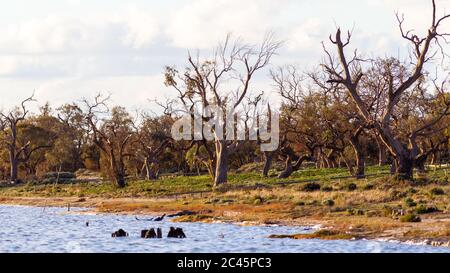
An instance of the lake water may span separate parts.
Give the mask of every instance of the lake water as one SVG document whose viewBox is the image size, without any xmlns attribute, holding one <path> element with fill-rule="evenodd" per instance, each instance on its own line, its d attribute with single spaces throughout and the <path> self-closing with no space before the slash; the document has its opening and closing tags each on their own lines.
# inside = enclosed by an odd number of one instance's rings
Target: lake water
<svg viewBox="0 0 450 273">
<path fill-rule="evenodd" d="M 138 221 L 135 216 L 125 215 L 73 213 L 79 209 L 72 209 L 72 213 L 67 213 L 67 208 L 50 208 L 0 205 L 0 252 L 138 252 L 307 252 L 450 252 L 450 248 L 413 245 L 390 242 L 371 241 L 367 240 L 347 241 L 300 240 L 288 239 L 272 239 L 266 238 L 271 234 L 289 234 L 307 232 L 312 232 L 311 228 L 276 226 L 241 226 L 232 224 L 178 223 L 172 223 L 168 221 L 156 222 L 146 221 L 149 216 L 138 216 Z M 152 227 L 162 227 L 164 238 L 171 226 L 182 227 L 187 237 L 186 239 L 140 239 L 140 230 Z M 120 228 L 126 230 L 130 236 L 125 238 L 111 238 L 111 233 Z M 88 221 L 90 226 L 85 226 Z"/>
</svg>

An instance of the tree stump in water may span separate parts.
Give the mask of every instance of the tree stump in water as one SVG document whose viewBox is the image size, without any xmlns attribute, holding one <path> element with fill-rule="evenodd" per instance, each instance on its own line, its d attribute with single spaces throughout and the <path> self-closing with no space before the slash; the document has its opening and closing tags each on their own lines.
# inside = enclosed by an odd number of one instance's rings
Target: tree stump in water
<svg viewBox="0 0 450 273">
<path fill-rule="evenodd" d="M 148 230 L 141 230 L 141 238 L 145 238 L 146 234 L 147 234 Z"/>
<path fill-rule="evenodd" d="M 170 238 L 186 238 L 186 236 L 183 231 L 182 228 L 178 228 L 170 227 L 170 229 L 167 237 Z"/>
<path fill-rule="evenodd" d="M 147 233 L 145 237 L 146 238 L 156 238 L 156 233 L 154 229 L 155 228 L 151 228 Z"/>
<path fill-rule="evenodd" d="M 119 230 L 113 233 L 112 232 L 112 237 L 128 237 L 128 233 L 122 229 L 119 229 Z"/>
<path fill-rule="evenodd" d="M 149 229 L 151 230 L 141 230 L 141 238 L 147 238 L 145 239 L 152 238 L 162 238 L 162 230 L 161 228 L 157 228 L 156 233 L 154 228 Z"/>
<path fill-rule="evenodd" d="M 161 228 L 157 228 L 157 238 L 162 238 L 162 229 Z"/>
</svg>

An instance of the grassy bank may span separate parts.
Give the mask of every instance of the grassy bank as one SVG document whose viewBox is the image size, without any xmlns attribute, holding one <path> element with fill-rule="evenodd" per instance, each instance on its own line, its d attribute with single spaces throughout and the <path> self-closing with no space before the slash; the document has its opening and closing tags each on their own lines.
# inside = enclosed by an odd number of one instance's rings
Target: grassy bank
<svg viewBox="0 0 450 273">
<path fill-rule="evenodd" d="M 14 196 L 29 197 L 44 196 L 51 197 L 55 196 L 62 197 L 72 197 L 76 196 L 81 197 L 97 197 L 112 198 L 135 197 L 148 198 L 159 197 L 196 192 L 207 192 L 213 190 L 213 185 L 211 179 L 207 174 L 200 176 L 188 176 L 166 177 L 160 180 L 154 181 L 133 180 L 129 181 L 127 187 L 121 189 L 108 182 L 78 182 L 54 185 L 52 184 L 27 183 L 16 186 L 6 186 L 0 187 L 0 194 L 3 196 Z M 320 180 L 317 182 L 324 182 L 331 181 L 338 177 L 347 177 L 349 172 L 345 169 L 321 169 L 309 168 L 295 172 L 289 179 L 278 179 L 275 174 L 267 178 L 262 178 L 259 172 L 239 173 L 233 173 L 229 174 L 229 182 L 227 187 L 231 188 L 239 188 L 263 186 L 276 187 L 281 183 L 300 182 Z M 387 167 L 382 167 L 375 166 L 367 168 L 367 175 L 375 175 L 384 173 L 388 171 Z"/>
<path fill-rule="evenodd" d="M 429 240 L 438 244 L 450 241 L 450 190 L 448 169 L 430 170 L 426 175 L 413 182 L 397 181 L 383 174 L 387 169 L 372 166 L 367 173 L 374 175 L 365 179 L 337 178 L 347 176 L 346 169 L 307 169 L 296 172 L 294 176 L 286 180 L 280 180 L 275 177 L 263 178 L 257 173 L 231 174 L 228 189 L 212 191 L 211 180 L 208 176 L 167 178 L 159 181 L 131 181 L 125 189 L 117 189 L 109 183 L 92 182 L 57 185 L 39 185 L 27 184 L 15 186 L 4 186 L 0 188 L 0 203 L 39 205 L 53 205 L 92 206 L 99 212 L 144 213 L 155 214 L 185 210 L 194 211 L 195 215 L 179 217 L 176 221 L 232 221 L 253 224 L 323 225 L 324 229 L 317 234 L 307 235 L 311 238 L 336 239 L 361 238 L 385 238 L 403 240 Z M 280 234 L 273 237 L 306 238 L 302 235 L 287 234 Z M 200 191 L 204 193 L 191 193 Z"/>
</svg>

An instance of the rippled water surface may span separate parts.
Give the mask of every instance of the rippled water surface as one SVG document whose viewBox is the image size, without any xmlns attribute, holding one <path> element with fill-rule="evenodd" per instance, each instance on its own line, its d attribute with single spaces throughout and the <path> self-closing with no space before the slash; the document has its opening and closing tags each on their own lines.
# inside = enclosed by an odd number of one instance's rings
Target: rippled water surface
<svg viewBox="0 0 450 273">
<path fill-rule="evenodd" d="M 148 216 L 138 216 L 139 220 L 134 216 L 114 215 L 106 214 L 94 215 L 78 213 L 73 213 L 68 214 L 66 208 L 50 208 L 0 205 L 0 252 L 450 252 L 450 248 L 411 245 L 388 242 L 366 241 L 334 241 L 279 239 L 270 239 L 266 237 L 271 234 L 285 234 L 311 232 L 308 228 L 276 226 L 264 226 L 254 227 L 229 224 L 218 224 L 155 222 L 145 221 Z M 182 227 L 187 235 L 187 239 L 140 239 L 140 230 L 152 227 L 162 227 L 165 236 L 170 226 Z M 111 233 L 120 228 L 125 230 L 131 235 L 126 238 L 111 238 Z M 90 226 L 85 226 L 88 221 Z"/>
</svg>

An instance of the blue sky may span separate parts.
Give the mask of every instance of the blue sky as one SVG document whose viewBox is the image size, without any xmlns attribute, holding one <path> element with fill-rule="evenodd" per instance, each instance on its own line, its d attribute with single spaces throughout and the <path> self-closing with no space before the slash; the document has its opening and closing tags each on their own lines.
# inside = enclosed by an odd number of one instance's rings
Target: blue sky
<svg viewBox="0 0 450 273">
<path fill-rule="evenodd" d="M 147 100 L 174 95 L 173 91 L 164 87 L 162 72 L 165 65 L 184 66 L 188 50 L 199 50 L 205 54 L 230 32 L 250 43 L 257 43 L 267 30 L 274 31 L 279 39 L 286 41 L 282 49 L 272 62 L 274 66 L 284 64 L 296 64 L 302 67 L 311 67 L 319 62 L 322 54 L 320 43 L 327 40 L 338 24 L 344 28 L 355 28 L 352 46 L 358 47 L 360 52 L 370 56 L 403 55 L 407 53 L 407 44 L 400 39 L 394 13 L 397 9 L 406 14 L 408 28 L 424 33 L 430 21 L 431 1 L 421 0 L 345 0 L 341 1 L 323 0 L 213 0 L 177 0 L 155 1 L 133 0 L 126 1 L 112 0 L 42 0 L 38 1 L 20 0 L 4 2 L 0 11 L 0 102 L 0 108 L 8 108 L 36 90 L 36 97 L 41 105 L 48 100 L 55 106 L 100 92 L 111 93 L 114 102 L 132 108 L 146 109 L 152 107 Z M 271 93 L 272 88 L 268 76 L 268 71 L 262 71 L 252 87 Z M 450 13 L 450 0 L 437 0 L 438 7 Z"/>
</svg>

